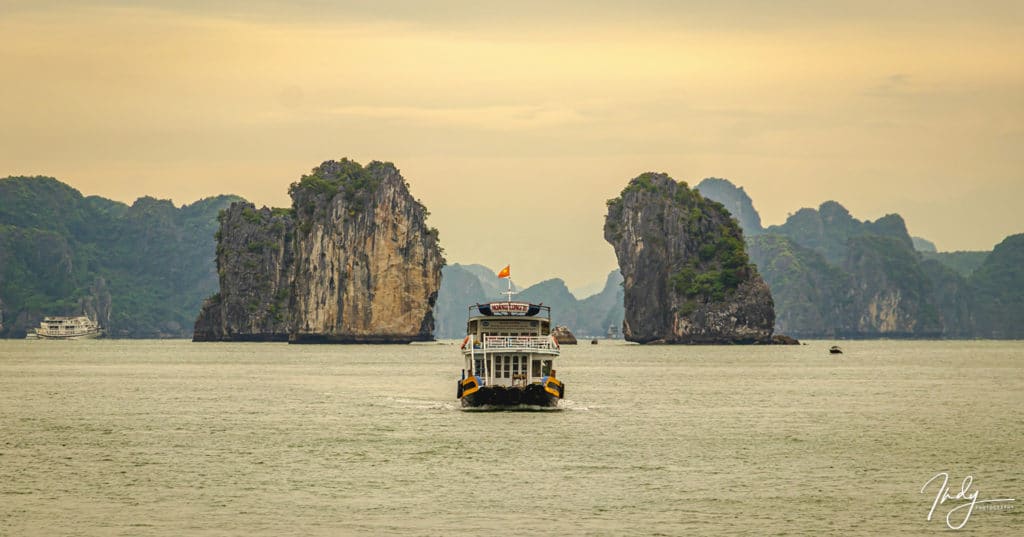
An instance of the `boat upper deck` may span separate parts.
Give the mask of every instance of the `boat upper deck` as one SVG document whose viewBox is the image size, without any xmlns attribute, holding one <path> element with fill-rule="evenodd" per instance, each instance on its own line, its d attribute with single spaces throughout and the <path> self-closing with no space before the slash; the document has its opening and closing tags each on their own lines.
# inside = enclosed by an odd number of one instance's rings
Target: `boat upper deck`
<svg viewBox="0 0 1024 537">
<path fill-rule="evenodd" d="M 522 352 L 540 354 L 557 355 L 559 351 L 558 344 L 551 334 L 551 322 L 550 307 L 539 304 L 505 301 L 470 306 L 467 324 L 467 335 L 462 348 L 465 354 L 495 352 Z"/>
</svg>

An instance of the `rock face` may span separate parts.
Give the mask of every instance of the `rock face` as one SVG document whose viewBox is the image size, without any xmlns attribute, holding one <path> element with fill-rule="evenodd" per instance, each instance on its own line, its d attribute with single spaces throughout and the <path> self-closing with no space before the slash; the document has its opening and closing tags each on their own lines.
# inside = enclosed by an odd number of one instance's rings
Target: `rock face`
<svg viewBox="0 0 1024 537">
<path fill-rule="evenodd" d="M 721 204 L 706 199 L 698 192 L 664 174 L 646 173 L 632 180 L 617 198 L 609 201 L 604 231 L 605 239 L 614 247 L 623 278 L 625 316 L 622 333 L 628 341 L 678 343 L 770 343 L 775 317 L 771 293 L 755 267 L 749 264 L 741 231 L 737 223 Z"/>
<path fill-rule="evenodd" d="M 222 216 L 217 259 L 221 292 L 207 301 L 196 322 L 195 341 L 286 340 L 296 343 L 399 343 L 432 339 L 434 324 L 432 311 L 437 295 L 444 261 L 435 230 L 426 227 L 426 209 L 410 195 L 407 184 L 391 163 L 372 162 L 365 167 L 345 159 L 325 162 L 288 189 L 293 201 L 291 210 L 256 209 L 248 204 L 235 204 Z"/>
<path fill-rule="evenodd" d="M 291 324 L 290 296 L 292 291 L 293 263 L 294 222 L 287 211 L 264 208 L 257 210 L 251 203 L 237 202 L 219 215 L 220 227 L 217 236 L 216 262 L 220 281 L 220 291 L 204 303 L 193 333 L 193 341 L 287 341 Z"/>
</svg>

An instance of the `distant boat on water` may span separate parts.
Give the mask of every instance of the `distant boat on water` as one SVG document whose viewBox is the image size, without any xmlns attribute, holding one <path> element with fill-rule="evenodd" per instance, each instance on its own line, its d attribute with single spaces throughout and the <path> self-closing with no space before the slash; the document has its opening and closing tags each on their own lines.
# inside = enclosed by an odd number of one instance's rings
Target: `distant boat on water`
<svg viewBox="0 0 1024 537">
<path fill-rule="evenodd" d="M 838 346 L 833 345 L 829 350 L 830 354 L 843 354 L 843 352 L 839 346 Z"/>
<path fill-rule="evenodd" d="M 37 328 L 26 335 L 26 339 L 71 340 L 99 338 L 104 334 L 98 323 L 85 316 L 75 316 L 71 317 L 59 316 L 46 316 Z"/>
</svg>

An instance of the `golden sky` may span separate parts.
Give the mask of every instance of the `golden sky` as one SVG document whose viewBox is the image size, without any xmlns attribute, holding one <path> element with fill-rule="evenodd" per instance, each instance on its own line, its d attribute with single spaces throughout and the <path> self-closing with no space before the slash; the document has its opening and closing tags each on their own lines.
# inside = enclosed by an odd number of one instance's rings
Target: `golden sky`
<svg viewBox="0 0 1024 537">
<path fill-rule="evenodd" d="M 694 185 L 706 176 L 725 177 L 746 188 L 766 224 L 778 224 L 797 209 L 836 199 L 862 220 L 898 211 L 913 234 L 933 240 L 941 250 L 989 249 L 1007 235 L 1024 231 L 1024 2 L 867 1 L 830 3 L 729 1 L 539 2 L 427 1 L 138 1 L 76 2 L 0 0 L 0 175 L 50 175 L 83 191 L 128 202 L 147 194 L 184 203 L 219 193 L 235 193 L 259 204 L 287 206 L 286 186 L 324 159 L 392 160 L 430 211 L 450 263 L 511 264 L 516 283 L 527 284 L 558 275 L 574 287 L 600 280 L 616 265 L 612 248 L 601 238 L 605 203 L 639 172 L 661 171 Z"/>
</svg>

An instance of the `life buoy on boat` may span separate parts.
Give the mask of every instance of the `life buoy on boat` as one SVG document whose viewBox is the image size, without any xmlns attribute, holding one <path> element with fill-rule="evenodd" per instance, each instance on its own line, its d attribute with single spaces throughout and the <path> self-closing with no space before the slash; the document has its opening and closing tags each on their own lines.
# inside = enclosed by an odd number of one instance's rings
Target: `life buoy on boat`
<svg viewBox="0 0 1024 537">
<path fill-rule="evenodd" d="M 465 349 L 466 345 L 470 338 L 470 337 L 468 334 L 464 339 L 461 344 L 460 349 Z"/>
<path fill-rule="evenodd" d="M 561 394 L 563 393 L 563 387 L 562 383 L 552 376 L 550 375 L 544 383 L 544 390 L 551 395 L 557 397 L 561 398 Z"/>
<path fill-rule="evenodd" d="M 467 396 L 477 392 L 480 388 L 480 384 L 476 376 L 470 376 L 460 382 L 461 390 L 460 397 Z"/>
</svg>

